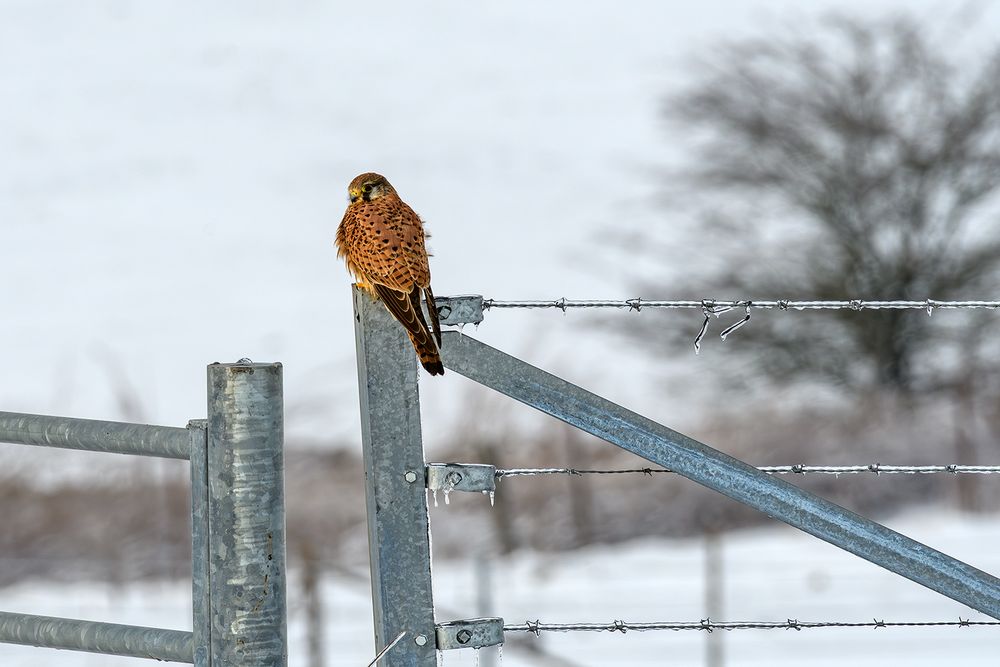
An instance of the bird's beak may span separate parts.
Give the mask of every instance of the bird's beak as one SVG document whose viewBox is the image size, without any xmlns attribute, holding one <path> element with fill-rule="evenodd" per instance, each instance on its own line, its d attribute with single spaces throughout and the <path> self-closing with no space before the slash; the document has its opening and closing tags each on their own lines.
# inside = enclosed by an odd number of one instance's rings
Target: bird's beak
<svg viewBox="0 0 1000 667">
<path fill-rule="evenodd" d="M 351 203 L 356 202 L 361 196 L 361 192 L 357 189 L 349 189 L 349 198 Z"/>
</svg>

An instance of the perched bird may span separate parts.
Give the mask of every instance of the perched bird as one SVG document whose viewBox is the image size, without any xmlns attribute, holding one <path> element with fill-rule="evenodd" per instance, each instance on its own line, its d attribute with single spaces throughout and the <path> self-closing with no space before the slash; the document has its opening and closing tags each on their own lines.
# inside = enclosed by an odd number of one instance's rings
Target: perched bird
<svg viewBox="0 0 1000 667">
<path fill-rule="evenodd" d="M 380 299 L 389 311 L 405 328 L 424 368 L 432 375 L 444 374 L 444 369 L 440 356 L 441 328 L 430 283 L 430 274 L 424 240 L 425 236 L 421 219 L 399 196 L 385 177 L 375 173 L 363 173 L 350 182 L 348 190 L 350 202 L 336 233 L 337 257 L 344 257 L 349 271 L 356 279 L 359 287 L 366 289 L 374 298 Z M 421 307 L 421 295 L 425 297 L 433 330 L 428 325 Z"/>
</svg>

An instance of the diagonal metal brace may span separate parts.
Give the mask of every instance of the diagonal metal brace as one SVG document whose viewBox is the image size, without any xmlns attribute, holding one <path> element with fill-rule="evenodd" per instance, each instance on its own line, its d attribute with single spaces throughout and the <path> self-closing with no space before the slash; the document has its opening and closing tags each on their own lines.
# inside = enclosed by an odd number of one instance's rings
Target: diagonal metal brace
<svg viewBox="0 0 1000 667">
<path fill-rule="evenodd" d="M 495 491 L 495 476 L 496 470 L 494 466 L 481 464 L 433 463 L 427 465 L 426 487 L 432 490 L 478 492 L 485 493 Z"/>
<path fill-rule="evenodd" d="M 504 640 L 504 623 L 502 618 L 492 617 L 452 621 L 436 624 L 436 649 L 443 650 L 469 648 L 480 648 L 498 645 L 502 645 Z"/>
<path fill-rule="evenodd" d="M 458 332 L 446 332 L 442 352 L 445 367 L 456 372 L 718 492 L 979 611 L 1000 620 L 1000 579 L 793 485 L 758 470 L 730 456 L 631 411 Z"/>
</svg>

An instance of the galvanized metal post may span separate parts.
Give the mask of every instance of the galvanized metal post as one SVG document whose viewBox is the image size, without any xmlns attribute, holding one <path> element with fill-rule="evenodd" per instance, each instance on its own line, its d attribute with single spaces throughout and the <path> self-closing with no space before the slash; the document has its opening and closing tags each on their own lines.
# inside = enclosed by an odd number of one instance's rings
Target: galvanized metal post
<svg viewBox="0 0 1000 667">
<path fill-rule="evenodd" d="M 192 553 L 193 651 L 193 664 L 197 667 L 209 667 L 211 642 L 211 611 L 209 570 L 210 548 L 208 464 L 207 447 L 207 420 L 191 420 L 188 425 L 191 446 L 190 455 Z"/>
<path fill-rule="evenodd" d="M 355 287 L 354 303 L 369 538 L 376 648 L 380 651 L 405 631 L 403 639 L 385 655 L 381 662 L 384 667 L 436 667 L 434 614 L 431 586 L 430 559 L 424 453 L 422 448 L 416 357 L 403 330 L 390 316 L 383 306 Z"/>
<path fill-rule="evenodd" d="M 209 598 L 211 623 L 210 664 L 219 666 L 264 667 L 286 666 L 287 660 L 284 500 L 283 495 L 283 438 L 282 365 L 241 363 L 208 365 L 208 417 L 207 462 L 209 531 Z"/>
<path fill-rule="evenodd" d="M 724 579 L 725 573 L 722 540 L 719 530 L 713 525 L 706 529 L 704 537 L 704 609 L 708 619 L 725 619 L 724 604 Z M 727 633 L 719 632 L 705 632 L 705 667 L 725 667 L 724 639 Z"/>
</svg>

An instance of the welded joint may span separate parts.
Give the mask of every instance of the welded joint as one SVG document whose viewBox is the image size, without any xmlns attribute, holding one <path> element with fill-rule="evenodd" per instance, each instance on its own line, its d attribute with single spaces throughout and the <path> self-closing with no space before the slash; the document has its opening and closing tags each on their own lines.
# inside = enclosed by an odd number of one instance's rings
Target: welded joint
<svg viewBox="0 0 1000 667">
<path fill-rule="evenodd" d="M 503 619 L 498 617 L 490 617 L 444 622 L 436 625 L 436 649 L 443 650 L 470 648 L 479 648 L 502 645 L 504 640 Z"/>
<path fill-rule="evenodd" d="M 426 485 L 429 490 L 478 492 L 486 493 L 495 491 L 496 470 L 494 466 L 484 464 L 432 463 L 427 465 Z"/>
<path fill-rule="evenodd" d="M 479 324 L 484 318 L 483 297 L 479 295 L 462 295 L 447 297 L 436 297 L 435 301 L 441 325 Z"/>
</svg>

